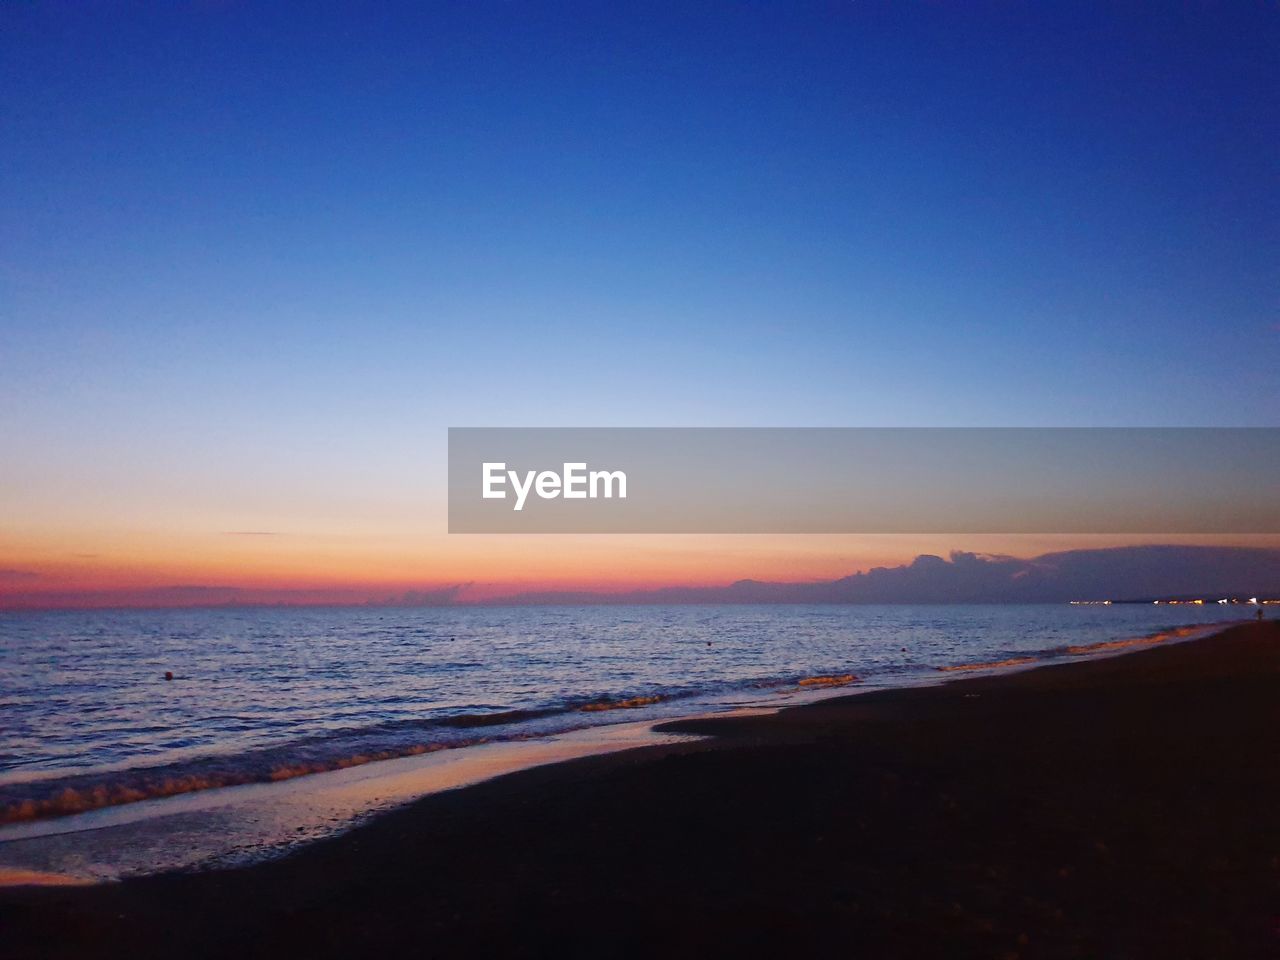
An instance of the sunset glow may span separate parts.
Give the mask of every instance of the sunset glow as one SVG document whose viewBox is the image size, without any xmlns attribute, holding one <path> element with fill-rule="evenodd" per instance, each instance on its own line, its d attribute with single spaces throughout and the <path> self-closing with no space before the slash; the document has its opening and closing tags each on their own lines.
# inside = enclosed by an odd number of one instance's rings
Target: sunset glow
<svg viewBox="0 0 1280 960">
<path fill-rule="evenodd" d="M 285 604 L 482 602 L 547 591 L 589 591 L 603 594 L 668 587 L 718 586 L 745 579 L 785 582 L 829 581 L 875 567 L 904 565 L 920 554 L 947 555 L 953 550 L 1024 557 L 1072 549 L 1166 542 L 1170 539 L 1111 536 L 645 536 L 459 536 L 394 533 L 335 536 L 242 531 L 141 537 L 125 532 L 90 540 L 81 535 L 73 540 L 7 537 L 0 542 L 6 561 L 0 571 L 0 607 L 181 606 L 230 603 Z M 1178 543 L 1278 547 L 1280 536 L 1178 537 Z"/>
</svg>

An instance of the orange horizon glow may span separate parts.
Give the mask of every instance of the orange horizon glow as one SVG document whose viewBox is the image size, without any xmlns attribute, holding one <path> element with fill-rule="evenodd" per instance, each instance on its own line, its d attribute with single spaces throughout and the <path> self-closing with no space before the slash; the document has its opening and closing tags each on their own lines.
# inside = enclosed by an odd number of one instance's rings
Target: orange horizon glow
<svg viewBox="0 0 1280 960">
<path fill-rule="evenodd" d="M 228 603 L 313 605 L 420 602 L 423 594 L 454 589 L 456 602 L 489 602 L 524 593 L 583 592 L 605 595 L 672 587 L 717 587 L 745 579 L 791 583 L 829 581 L 871 569 L 906 564 L 922 553 L 945 556 L 954 550 L 1025 557 L 1066 550 L 1158 543 L 1193 545 L 1280 547 L 1280 535 L 1153 537 L 1036 535 L 870 535 L 430 536 L 344 536 L 244 531 L 61 538 L 50 534 L 0 537 L 0 609 L 193 606 Z"/>
</svg>

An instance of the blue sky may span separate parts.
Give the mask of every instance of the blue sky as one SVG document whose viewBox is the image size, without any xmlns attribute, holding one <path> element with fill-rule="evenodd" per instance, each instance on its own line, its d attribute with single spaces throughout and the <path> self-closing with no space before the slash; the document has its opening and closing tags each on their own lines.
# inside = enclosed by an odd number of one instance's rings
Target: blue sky
<svg viewBox="0 0 1280 960">
<path fill-rule="evenodd" d="M 1276 71 L 1280 18 L 1273 6 L 797 4 L 94 3 L 7 4 L 0 13 L 4 150 L 0 195 L 0 438 L 22 455 L 0 482 L 32 521 L 93 489 L 152 499 L 205 484 L 254 490 L 332 487 L 334 511 L 349 497 L 441 488 L 447 425 L 1274 425 L 1280 409 Z"/>
</svg>

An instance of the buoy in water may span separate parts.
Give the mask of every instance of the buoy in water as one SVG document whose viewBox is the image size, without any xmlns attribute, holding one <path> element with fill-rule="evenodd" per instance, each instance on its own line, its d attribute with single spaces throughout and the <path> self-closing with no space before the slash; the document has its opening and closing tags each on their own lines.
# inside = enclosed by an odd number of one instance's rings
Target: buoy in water
<svg viewBox="0 0 1280 960">
<path fill-rule="evenodd" d="M 167 681 L 173 681 L 173 673 L 170 671 L 166 671 L 163 678 Z"/>
</svg>

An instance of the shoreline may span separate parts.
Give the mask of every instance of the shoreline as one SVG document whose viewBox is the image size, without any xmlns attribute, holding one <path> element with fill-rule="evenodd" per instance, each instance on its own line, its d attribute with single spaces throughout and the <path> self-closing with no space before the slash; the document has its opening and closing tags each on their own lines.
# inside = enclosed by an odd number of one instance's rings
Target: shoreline
<svg viewBox="0 0 1280 960">
<path fill-rule="evenodd" d="M 503 743 L 518 751 L 520 744 L 588 737 L 594 727 L 607 740 L 607 728 L 625 724 L 664 724 L 723 710 L 768 708 L 780 709 L 842 694 L 849 687 L 860 693 L 937 685 L 948 681 L 950 674 L 978 674 L 1039 666 L 1083 656 L 1103 656 L 1169 641 L 1176 642 L 1224 629 L 1238 620 L 1164 628 L 1153 633 L 1082 645 L 1068 645 L 995 661 L 948 663 L 921 667 L 918 672 L 861 675 L 853 673 L 793 677 L 785 681 L 763 678 L 746 687 L 688 695 L 687 713 L 662 713 L 684 701 L 685 697 L 643 695 L 616 702 L 588 703 L 576 709 L 511 708 L 504 713 L 435 720 L 441 728 L 485 728 L 500 725 L 496 717 L 525 714 L 536 719 L 560 715 L 568 726 L 534 733 L 517 726 L 491 738 L 410 745 L 398 750 L 336 756 L 327 762 L 290 760 L 285 745 L 263 749 L 261 753 L 281 753 L 281 760 L 264 772 L 219 770 L 226 758 L 217 754 L 159 767 L 138 766 L 87 772 L 63 771 L 9 783 L 9 790 L 28 788 L 34 796 L 0 803 L 0 871 L 5 867 L 2 852 L 6 843 L 35 836 L 93 828 L 98 821 L 114 819 L 111 811 L 137 806 L 161 818 L 171 808 L 216 803 L 222 795 L 301 780 L 305 783 L 328 780 L 350 769 L 392 767 L 420 759 L 427 767 L 451 761 L 435 757 Z M 525 763 L 514 758 L 506 765 L 514 771 L 541 762 Z M 587 717 L 606 713 L 618 719 L 590 722 Z M 122 816 L 136 820 L 148 813 L 135 813 Z M 428 784 L 420 795 L 437 791 Z M 588 715 L 571 722 L 579 712 Z M 51 825 L 66 821 L 62 829 Z"/>
<path fill-rule="evenodd" d="M 279 860 L 234 869 L 142 877 L 94 887 L 12 887 L 0 891 L 0 918 L 15 956 L 147 956 L 179 948 L 194 955 L 307 953 L 324 957 L 368 949 L 407 950 L 427 936 L 440 955 L 486 949 L 499 955 L 588 954 L 625 932 L 627 946 L 678 955 L 718 952 L 862 944 L 869 955 L 1256 956 L 1278 944 L 1272 924 L 1280 898 L 1280 837 L 1272 824 L 1280 792 L 1279 623 L 1236 626 L 1204 638 L 907 689 L 866 691 L 751 717 L 712 717 L 659 724 L 658 731 L 716 737 L 556 763 L 422 798 Z M 175 928 L 176 944 L 154 933 Z"/>
</svg>

